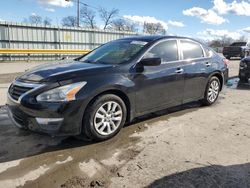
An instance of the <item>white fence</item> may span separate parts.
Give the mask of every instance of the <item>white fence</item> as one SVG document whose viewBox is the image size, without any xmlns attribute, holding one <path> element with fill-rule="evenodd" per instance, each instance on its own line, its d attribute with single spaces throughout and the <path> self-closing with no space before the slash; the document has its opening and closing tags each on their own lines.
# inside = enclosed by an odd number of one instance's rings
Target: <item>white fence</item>
<svg viewBox="0 0 250 188">
<path fill-rule="evenodd" d="M 83 28 L 61 27 L 46 26 L 40 25 L 35 25 L 20 23 L 0 22 L 0 48 L 5 49 L 69 49 L 73 50 L 76 49 L 89 50 L 93 49 L 106 42 L 117 39 L 129 36 L 137 35 L 136 33 L 128 32 L 112 31 L 96 30 Z M 54 54 L 52 55 L 40 54 L 42 55 L 36 54 L 38 55 L 29 55 L 30 60 L 43 60 L 54 59 L 60 57 L 61 55 Z M 20 55 L 14 54 L 8 55 L 0 54 L 0 60 L 27 60 L 27 55 Z"/>
</svg>

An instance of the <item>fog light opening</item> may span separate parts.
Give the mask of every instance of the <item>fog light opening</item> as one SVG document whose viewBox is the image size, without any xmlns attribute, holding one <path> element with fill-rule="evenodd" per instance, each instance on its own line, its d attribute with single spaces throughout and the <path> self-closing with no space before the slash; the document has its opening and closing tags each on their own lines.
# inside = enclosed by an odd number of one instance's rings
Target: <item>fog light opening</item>
<svg viewBox="0 0 250 188">
<path fill-rule="evenodd" d="M 48 126 L 51 125 L 56 125 L 61 124 L 64 118 L 36 118 L 37 123 L 40 125 Z"/>
<path fill-rule="evenodd" d="M 36 120 L 40 128 L 43 130 L 51 132 L 58 131 L 60 128 L 64 119 L 65 118 L 36 118 Z"/>
</svg>

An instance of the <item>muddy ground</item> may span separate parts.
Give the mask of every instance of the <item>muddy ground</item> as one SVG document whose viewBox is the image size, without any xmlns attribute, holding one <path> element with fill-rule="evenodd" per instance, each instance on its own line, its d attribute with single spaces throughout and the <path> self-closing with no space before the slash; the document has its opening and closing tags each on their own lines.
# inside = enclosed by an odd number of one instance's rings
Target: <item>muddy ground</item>
<svg viewBox="0 0 250 188">
<path fill-rule="evenodd" d="M 197 102 L 160 112 L 141 118 L 127 126 L 113 139 L 100 143 L 96 143 L 80 140 L 73 137 L 65 138 L 52 138 L 47 136 L 19 130 L 12 125 L 8 117 L 4 106 L 0 108 L 0 186 L 5 188 L 12 187 L 82 187 L 129 187 L 133 188 L 142 187 L 229 187 L 250 188 L 250 118 L 249 114 L 250 106 L 250 86 L 237 86 L 237 79 L 239 60 L 233 60 L 230 65 L 231 79 L 228 85 L 221 94 L 219 100 L 213 107 L 203 107 Z"/>
</svg>

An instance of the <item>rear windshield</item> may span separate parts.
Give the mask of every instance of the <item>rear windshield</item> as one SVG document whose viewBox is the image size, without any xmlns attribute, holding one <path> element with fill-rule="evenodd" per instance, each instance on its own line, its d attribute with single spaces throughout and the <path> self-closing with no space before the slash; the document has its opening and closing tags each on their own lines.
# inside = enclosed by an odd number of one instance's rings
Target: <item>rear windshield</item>
<svg viewBox="0 0 250 188">
<path fill-rule="evenodd" d="M 230 45 L 231 46 L 246 46 L 246 42 L 237 42 Z"/>
</svg>

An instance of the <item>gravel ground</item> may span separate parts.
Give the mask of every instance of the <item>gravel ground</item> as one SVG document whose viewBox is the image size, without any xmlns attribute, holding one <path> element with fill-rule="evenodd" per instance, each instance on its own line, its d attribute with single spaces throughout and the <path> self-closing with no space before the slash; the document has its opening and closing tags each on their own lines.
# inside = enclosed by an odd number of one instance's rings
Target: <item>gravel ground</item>
<svg viewBox="0 0 250 188">
<path fill-rule="evenodd" d="M 133 188 L 146 187 L 228 187 L 250 188 L 250 118 L 249 114 L 250 104 L 249 92 L 250 86 L 237 86 L 237 78 L 239 61 L 235 60 L 230 63 L 230 77 L 229 86 L 224 89 L 217 103 L 210 107 L 201 107 L 199 103 L 192 103 L 179 107 L 160 112 L 140 119 L 124 128 L 119 135 L 112 139 L 104 142 L 98 143 L 89 142 L 70 137 L 66 138 L 52 138 L 47 136 L 19 130 L 12 125 L 6 113 L 5 107 L 0 108 L 0 187 L 70 187 L 129 187 Z"/>
</svg>

